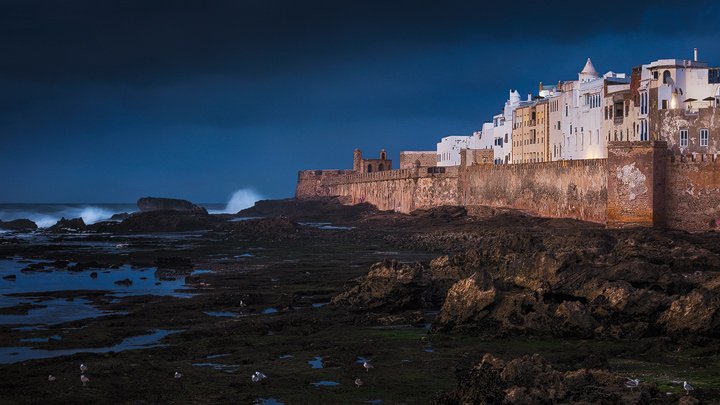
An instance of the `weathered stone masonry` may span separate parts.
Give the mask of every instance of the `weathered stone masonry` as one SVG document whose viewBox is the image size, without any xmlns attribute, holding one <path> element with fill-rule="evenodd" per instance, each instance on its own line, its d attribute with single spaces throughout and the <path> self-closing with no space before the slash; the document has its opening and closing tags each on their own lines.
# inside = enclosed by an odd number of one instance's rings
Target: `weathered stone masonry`
<svg viewBox="0 0 720 405">
<path fill-rule="evenodd" d="M 610 227 L 641 226 L 667 227 L 692 231 L 720 229 L 720 162 L 717 155 L 672 156 L 663 140 L 646 142 L 611 142 L 608 147 L 608 159 L 582 160 L 510 165 L 477 164 L 478 159 L 467 159 L 468 165 L 443 168 L 423 167 L 372 173 L 358 173 L 350 170 L 300 171 L 296 193 L 297 198 L 340 196 L 348 205 L 368 201 L 381 209 L 407 213 L 413 210 L 443 205 L 482 205 L 520 209 L 542 216 L 572 218 L 606 224 Z"/>
</svg>

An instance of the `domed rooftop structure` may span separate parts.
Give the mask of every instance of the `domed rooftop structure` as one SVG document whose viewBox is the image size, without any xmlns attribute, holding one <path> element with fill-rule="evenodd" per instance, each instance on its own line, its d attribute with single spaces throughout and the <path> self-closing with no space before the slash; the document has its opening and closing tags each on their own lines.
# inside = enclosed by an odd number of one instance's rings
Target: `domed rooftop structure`
<svg viewBox="0 0 720 405">
<path fill-rule="evenodd" d="M 593 64 L 590 58 L 588 58 L 584 67 L 579 74 L 579 79 L 582 83 L 582 81 L 588 81 L 600 77 Z"/>
</svg>

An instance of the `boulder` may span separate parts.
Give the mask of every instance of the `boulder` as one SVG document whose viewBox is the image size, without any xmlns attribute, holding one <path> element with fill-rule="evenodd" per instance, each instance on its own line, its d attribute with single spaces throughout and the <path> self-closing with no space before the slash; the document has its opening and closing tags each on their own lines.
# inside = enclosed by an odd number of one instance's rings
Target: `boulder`
<svg viewBox="0 0 720 405">
<path fill-rule="evenodd" d="M 35 230 L 39 227 L 32 221 L 27 219 L 15 219 L 17 220 L 5 221 L 0 221 L 0 229 L 14 231 L 30 231 Z"/>
<path fill-rule="evenodd" d="M 489 314 L 488 307 L 494 303 L 497 293 L 492 279 L 488 273 L 484 271 L 480 271 L 473 274 L 469 277 L 454 284 L 449 290 L 445 301 L 438 316 L 437 321 L 440 325 L 447 326 L 470 324 L 481 320 Z"/>
<path fill-rule="evenodd" d="M 419 264 L 411 264 L 401 263 L 395 260 L 386 260 L 372 266 L 370 272 L 365 276 L 354 280 L 347 284 L 344 292 L 338 295 L 332 300 L 333 304 L 352 306 L 356 309 L 369 310 L 382 310 L 388 312 L 422 308 L 426 304 L 423 294 L 431 283 L 429 271 Z"/>
<path fill-rule="evenodd" d="M 720 294 L 702 289 L 695 289 L 685 296 L 681 296 L 674 300 L 670 306 L 660 317 L 659 322 L 665 325 L 666 329 L 670 334 L 687 333 L 715 333 L 720 332 Z"/>
<path fill-rule="evenodd" d="M 207 214 L 207 210 L 203 207 L 197 205 L 187 200 L 167 198 L 147 197 L 142 197 L 137 202 L 137 206 L 141 212 L 170 210 L 177 211 L 190 212 L 202 214 Z"/>
</svg>

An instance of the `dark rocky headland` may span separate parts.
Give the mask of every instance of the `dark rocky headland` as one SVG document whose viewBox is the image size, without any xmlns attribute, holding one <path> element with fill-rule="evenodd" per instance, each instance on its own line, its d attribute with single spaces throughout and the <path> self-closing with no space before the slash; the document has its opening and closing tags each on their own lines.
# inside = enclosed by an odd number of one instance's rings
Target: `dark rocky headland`
<svg viewBox="0 0 720 405">
<path fill-rule="evenodd" d="M 161 339 L 162 346 L 104 353 L 81 353 L 0 365 L 0 403 L 254 403 L 263 397 L 289 404 L 320 403 L 350 404 L 378 400 L 382 403 L 487 404 L 579 403 L 628 404 L 720 403 L 720 233 L 691 233 L 653 229 L 610 230 L 590 222 L 530 217 L 520 212 L 479 207 L 443 207 L 407 215 L 377 210 L 369 204 L 346 206 L 331 198 L 313 200 L 262 201 L 237 215 L 213 215 L 190 203 L 157 199 L 144 201 L 145 210 L 116 220 L 89 225 L 69 219 L 42 231 L 25 222 L 13 224 L 13 232 L 0 234 L 0 258 L 30 259 L 22 273 L 69 272 L 90 279 L 129 266 L 155 269 L 157 283 L 185 277 L 184 297 L 147 295 L 114 296 L 103 290 L 51 291 L 31 303 L 3 309 L 0 313 L 24 314 L 52 299 L 87 300 L 107 315 L 29 329 L 0 325 L 0 346 L 52 349 L 112 347 L 127 338 L 161 330 L 177 331 Z M 83 387 L 79 379 L 79 363 L 87 364 L 90 382 Z M 132 280 L 118 277 L 116 288 L 133 288 Z M 255 384 L 250 377 L 257 370 L 269 377 Z M 322 368 L 313 368 L 308 362 L 320 356 Z M 683 380 L 695 386 L 688 396 L 683 388 Z M 628 379 L 640 379 L 638 387 L 627 388 Z M 375 367 L 365 372 L 364 359 Z M 325 381 L 339 385 L 312 385 Z"/>
</svg>

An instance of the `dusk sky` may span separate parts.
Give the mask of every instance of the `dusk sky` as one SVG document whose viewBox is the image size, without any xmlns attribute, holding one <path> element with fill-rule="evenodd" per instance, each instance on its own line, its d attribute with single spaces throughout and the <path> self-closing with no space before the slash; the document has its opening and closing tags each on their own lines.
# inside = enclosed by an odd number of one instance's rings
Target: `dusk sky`
<svg viewBox="0 0 720 405">
<path fill-rule="evenodd" d="M 599 72 L 630 72 L 631 67 L 662 58 L 691 58 L 693 47 L 699 47 L 700 60 L 720 65 L 719 3 L 711 2 L 540 2 L 380 1 L 333 1 L 261 0 L 256 1 L 108 0 L 66 1 L 0 0 L 0 202 L 130 202 L 147 195 L 185 198 L 199 202 L 224 202 L 236 189 L 251 188 L 268 198 L 292 197 L 298 169 L 352 168 L 352 150 L 358 146 L 369 158 L 385 147 L 396 165 L 400 150 L 434 150 L 437 140 L 446 135 L 468 135 L 501 110 L 509 89 L 517 89 L 524 95 L 537 90 L 537 84 L 575 79 L 589 56 Z"/>
</svg>

